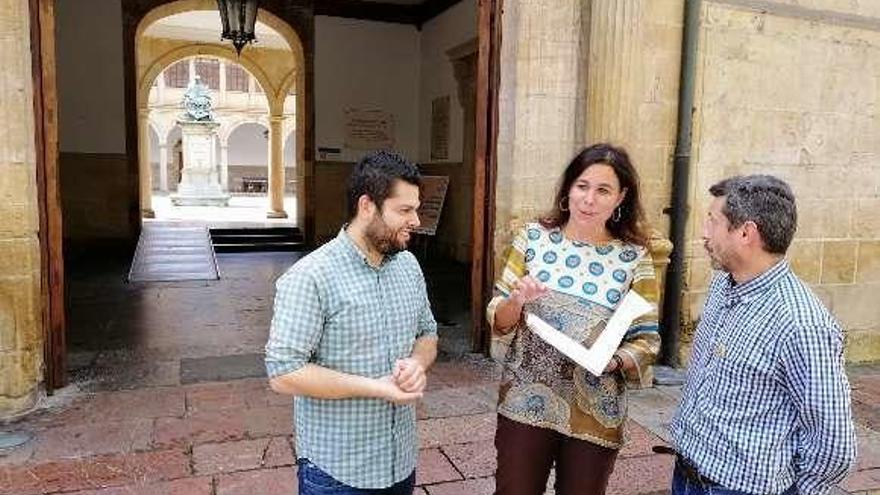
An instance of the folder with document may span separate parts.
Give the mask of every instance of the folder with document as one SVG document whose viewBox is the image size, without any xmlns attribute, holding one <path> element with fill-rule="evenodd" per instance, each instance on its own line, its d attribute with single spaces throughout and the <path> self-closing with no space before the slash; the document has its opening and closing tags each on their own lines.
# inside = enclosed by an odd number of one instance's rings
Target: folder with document
<svg viewBox="0 0 880 495">
<path fill-rule="evenodd" d="M 592 346 L 588 348 L 564 334 L 540 318 L 529 312 L 526 316 L 526 323 L 533 332 L 545 341 L 594 375 L 599 377 L 619 346 L 621 341 L 635 319 L 651 311 L 653 307 L 648 301 L 631 289 L 623 299 Z"/>
</svg>

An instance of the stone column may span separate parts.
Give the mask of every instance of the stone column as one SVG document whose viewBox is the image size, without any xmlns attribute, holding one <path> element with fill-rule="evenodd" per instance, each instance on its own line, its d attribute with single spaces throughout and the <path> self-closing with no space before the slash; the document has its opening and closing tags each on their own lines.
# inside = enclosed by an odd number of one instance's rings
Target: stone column
<svg viewBox="0 0 880 495">
<path fill-rule="evenodd" d="M 221 185 L 223 192 L 229 192 L 228 164 L 228 142 L 221 141 L 220 168 L 221 175 L 220 179 Z"/>
<path fill-rule="evenodd" d="M 642 20 L 643 0 L 593 0 L 591 4 L 587 80 L 587 143 L 607 141 L 630 148 L 638 136 L 638 97 L 637 90 L 640 85 L 642 76 Z"/>
<path fill-rule="evenodd" d="M 138 147 L 140 194 L 140 204 L 141 214 L 143 218 L 154 218 L 155 214 L 152 208 L 152 173 L 150 160 L 149 121 L 149 109 L 141 108 L 138 112 Z"/>
<path fill-rule="evenodd" d="M 167 194 L 168 190 L 168 148 L 166 142 L 162 142 L 159 146 L 159 178 L 160 182 L 159 186 L 161 191 Z"/>
<path fill-rule="evenodd" d="M 661 212 L 670 202 L 671 178 L 669 167 L 675 144 L 684 6 L 685 0 L 644 1 L 638 0 L 594 0 L 589 3 L 581 34 L 587 46 L 582 55 L 588 63 L 582 80 L 586 82 L 583 142 L 609 141 L 625 146 L 640 176 L 643 185 L 642 196 L 649 223 L 662 232 L 667 232 L 669 218 Z"/>
<path fill-rule="evenodd" d="M 4 67 L 3 82 L 0 87 L 0 131 L 3 137 L 0 143 L 0 419 L 12 417 L 32 407 L 38 397 L 43 365 L 44 338 L 41 310 L 41 253 L 39 239 L 39 204 L 38 200 L 32 70 L 28 2 L 17 0 L 0 0 L 0 16 L 3 20 L 4 43 L 0 43 L 0 63 Z"/>
<path fill-rule="evenodd" d="M 267 214 L 267 218 L 287 218 L 287 214 L 284 209 L 284 205 L 285 173 L 283 159 L 283 125 L 284 117 L 274 115 L 269 118 L 269 173 L 268 182 L 269 210 Z"/>
<path fill-rule="evenodd" d="M 647 2 L 640 0 L 591 0 L 590 5 L 587 68 L 586 143 L 605 141 L 625 147 L 639 172 L 644 189 L 642 199 L 648 206 L 649 223 L 661 229 L 665 219 L 660 213 L 670 186 L 666 183 L 667 163 L 674 141 L 674 127 L 668 127 L 677 105 L 675 91 L 677 79 L 680 39 L 672 35 L 681 28 L 675 24 L 681 19 L 683 1 Z M 649 245 L 660 284 L 662 298 L 663 282 L 672 246 L 660 231 L 654 231 Z M 630 384 L 635 387 L 650 385 L 653 370 L 649 369 L 641 384 Z M 659 64 L 654 62 L 666 59 L 676 62 Z"/>
</svg>

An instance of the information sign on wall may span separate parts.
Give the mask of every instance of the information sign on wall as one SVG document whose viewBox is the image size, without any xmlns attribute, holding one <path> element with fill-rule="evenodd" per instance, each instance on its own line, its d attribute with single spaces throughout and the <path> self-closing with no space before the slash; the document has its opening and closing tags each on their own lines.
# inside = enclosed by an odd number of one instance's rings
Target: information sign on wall
<svg viewBox="0 0 880 495">
<path fill-rule="evenodd" d="M 394 134 L 394 116 L 388 112 L 376 109 L 367 109 L 348 108 L 344 109 L 345 117 L 345 148 L 369 150 L 393 148 L 395 143 Z"/>
<path fill-rule="evenodd" d="M 422 176 L 422 181 L 421 204 L 418 211 L 420 226 L 414 231 L 421 234 L 435 235 L 441 214 L 449 182 L 449 176 Z"/>
<path fill-rule="evenodd" d="M 430 157 L 432 160 L 445 159 L 449 159 L 449 138 L 450 116 L 450 96 L 439 97 L 432 100 L 431 124 L 430 145 Z"/>
</svg>

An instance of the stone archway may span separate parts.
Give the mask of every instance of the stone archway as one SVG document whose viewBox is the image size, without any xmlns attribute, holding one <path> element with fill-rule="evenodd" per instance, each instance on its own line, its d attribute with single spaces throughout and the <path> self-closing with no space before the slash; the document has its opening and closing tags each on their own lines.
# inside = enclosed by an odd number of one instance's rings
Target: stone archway
<svg viewBox="0 0 880 495">
<path fill-rule="evenodd" d="M 265 156 L 257 161 L 261 164 L 265 164 L 266 170 L 258 172 L 241 170 L 241 165 L 254 165 L 254 163 L 235 163 L 236 159 L 240 160 L 242 155 L 233 142 L 235 137 L 238 145 L 242 145 L 242 138 L 247 138 L 247 131 L 242 129 L 243 127 L 260 128 L 263 136 L 267 135 L 270 129 L 268 120 L 262 118 L 242 119 L 221 127 L 218 136 L 221 148 L 222 163 L 225 168 L 226 180 L 232 191 L 234 183 L 240 186 L 240 192 L 253 192 L 252 188 L 254 184 L 248 182 L 254 179 L 265 180 L 268 176 L 269 149 L 265 148 L 259 153 L 266 152 Z M 261 176 L 265 171 L 266 177 Z"/>
<path fill-rule="evenodd" d="M 231 48 L 221 46 L 198 43 L 182 46 L 167 53 L 155 60 L 139 79 L 137 100 L 139 109 L 146 106 L 150 88 L 154 80 L 167 68 L 177 62 L 194 56 L 211 56 L 224 59 L 240 65 L 253 75 L 266 92 L 266 96 L 269 103 L 270 114 L 278 104 L 274 94 L 275 89 L 271 80 L 262 68 L 243 54 L 239 59 Z M 272 94 L 268 93 L 267 88 L 273 92 Z"/>
<path fill-rule="evenodd" d="M 138 112 L 138 141 L 142 141 L 145 134 L 143 122 L 148 116 L 146 108 L 150 87 L 154 79 L 167 67 L 183 58 L 204 55 L 225 59 L 239 64 L 252 74 L 262 87 L 269 107 L 270 151 L 270 187 L 268 217 L 273 218 L 285 218 L 287 214 L 284 209 L 285 170 L 283 164 L 284 120 L 284 105 L 291 92 L 296 99 L 295 124 L 297 135 L 297 162 L 303 162 L 305 155 L 305 104 L 306 100 L 305 87 L 306 62 L 303 44 L 299 35 L 287 22 L 263 8 L 258 11 L 257 22 L 272 30 L 283 39 L 289 49 L 290 58 L 280 64 L 275 60 L 270 64 L 253 56 L 255 48 L 246 48 L 240 57 L 236 55 L 230 45 L 223 43 L 191 42 L 157 53 L 143 54 L 142 41 L 150 26 L 167 17 L 194 11 L 217 11 L 216 2 L 212 0 L 179 0 L 156 6 L 142 16 L 134 31 L 136 107 Z M 150 192 L 152 187 L 142 165 L 149 161 L 148 152 L 138 145 L 138 161 L 140 165 L 140 207 L 143 218 L 151 216 Z M 297 194 L 298 225 L 303 225 L 306 200 L 305 194 Z M 279 73 L 278 65 L 283 66 L 283 71 Z"/>
</svg>

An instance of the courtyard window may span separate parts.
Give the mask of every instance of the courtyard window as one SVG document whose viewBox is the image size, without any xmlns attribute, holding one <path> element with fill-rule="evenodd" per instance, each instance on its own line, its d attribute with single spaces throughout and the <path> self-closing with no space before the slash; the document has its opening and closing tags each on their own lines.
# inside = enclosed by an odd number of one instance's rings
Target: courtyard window
<svg viewBox="0 0 880 495">
<path fill-rule="evenodd" d="M 167 68 L 164 72 L 165 82 L 165 86 L 173 88 L 186 88 L 189 82 L 189 62 L 185 60 L 176 63 Z"/>
<path fill-rule="evenodd" d="M 200 59 L 196 59 L 195 66 L 196 74 L 200 76 L 201 82 L 213 90 L 219 90 L 220 86 L 219 82 L 220 68 L 220 61 L 217 59 L 198 58 Z"/>
<path fill-rule="evenodd" d="M 248 74 L 241 66 L 230 64 L 226 66 L 226 91 L 247 92 L 248 88 Z"/>
</svg>

